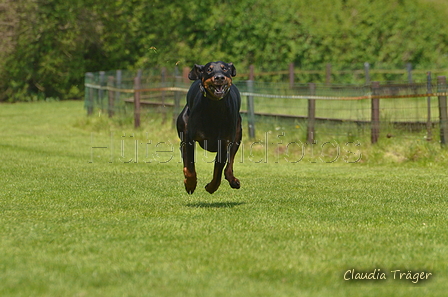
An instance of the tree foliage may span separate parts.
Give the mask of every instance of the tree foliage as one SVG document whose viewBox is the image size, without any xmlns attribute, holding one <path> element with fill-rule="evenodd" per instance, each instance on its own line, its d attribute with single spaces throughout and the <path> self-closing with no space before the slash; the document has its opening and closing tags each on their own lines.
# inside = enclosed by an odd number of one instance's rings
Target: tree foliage
<svg viewBox="0 0 448 297">
<path fill-rule="evenodd" d="M 205 63 L 211 60 L 233 61 L 241 69 L 247 68 L 249 64 L 255 64 L 257 69 L 270 71 L 285 69 L 290 62 L 303 69 L 321 69 L 329 62 L 337 69 L 350 69 L 367 61 L 389 68 L 401 68 L 407 63 L 411 63 L 417 68 L 448 67 L 448 26 L 445 21 L 448 11 L 446 3 L 441 0 L 362 0 L 276 0 L 224 0 L 220 1 L 200 0 L 121 0 L 107 1 L 85 0 L 5 0 L 0 6 L 0 35 L 5 36 L 0 43 L 0 101 L 35 100 L 48 97 L 64 99 L 82 96 L 84 72 L 90 71 L 146 68 L 160 66 L 190 66 L 194 63 Z"/>
</svg>

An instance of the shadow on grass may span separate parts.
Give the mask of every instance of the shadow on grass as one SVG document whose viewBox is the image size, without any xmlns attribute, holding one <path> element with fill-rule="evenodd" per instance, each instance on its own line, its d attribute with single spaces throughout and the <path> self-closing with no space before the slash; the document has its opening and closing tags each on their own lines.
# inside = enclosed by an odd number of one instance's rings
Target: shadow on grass
<svg viewBox="0 0 448 297">
<path fill-rule="evenodd" d="M 188 207 L 197 208 L 233 208 L 233 207 L 245 204 L 244 202 L 210 202 L 212 203 L 204 202 L 199 202 L 195 203 L 191 203 L 185 205 Z"/>
</svg>

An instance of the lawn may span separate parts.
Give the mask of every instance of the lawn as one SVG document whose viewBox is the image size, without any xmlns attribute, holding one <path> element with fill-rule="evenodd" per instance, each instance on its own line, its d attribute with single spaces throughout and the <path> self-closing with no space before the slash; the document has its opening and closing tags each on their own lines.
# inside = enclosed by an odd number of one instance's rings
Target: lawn
<svg viewBox="0 0 448 297">
<path fill-rule="evenodd" d="M 262 146 L 247 141 L 235 168 L 235 174 L 242 182 L 241 190 L 232 190 L 225 181 L 214 195 L 210 195 L 203 188 L 212 176 L 212 156 L 199 151 L 197 164 L 199 184 L 194 195 L 187 195 L 183 187 L 182 166 L 179 159 L 177 135 L 168 123 L 162 124 L 157 117 L 144 119 L 141 129 L 133 130 L 132 124 L 112 122 L 99 113 L 87 119 L 81 101 L 0 105 L 0 284 L 0 296 L 353 296 L 445 296 L 448 289 L 448 205 L 446 164 L 411 162 L 374 164 L 378 156 L 359 162 L 324 162 L 320 159 L 306 158 L 294 163 L 283 156 L 264 158 Z M 361 274 L 386 279 L 353 280 Z"/>
</svg>

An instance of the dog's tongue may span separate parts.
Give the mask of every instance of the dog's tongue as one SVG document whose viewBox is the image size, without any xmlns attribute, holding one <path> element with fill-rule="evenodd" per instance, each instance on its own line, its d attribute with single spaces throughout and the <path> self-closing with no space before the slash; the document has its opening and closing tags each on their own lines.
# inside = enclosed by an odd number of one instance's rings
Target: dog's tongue
<svg viewBox="0 0 448 297">
<path fill-rule="evenodd" d="M 220 85 L 216 86 L 215 93 L 217 95 L 222 95 L 224 92 L 224 87 L 223 85 L 219 86 Z"/>
</svg>

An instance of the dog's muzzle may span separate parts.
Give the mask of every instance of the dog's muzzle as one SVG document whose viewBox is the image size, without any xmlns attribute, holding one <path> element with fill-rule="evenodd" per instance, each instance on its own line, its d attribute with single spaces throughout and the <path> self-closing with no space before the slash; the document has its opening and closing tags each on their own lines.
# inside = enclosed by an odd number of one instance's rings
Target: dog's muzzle
<svg viewBox="0 0 448 297">
<path fill-rule="evenodd" d="M 228 92 L 230 88 L 231 87 L 227 84 L 222 84 L 224 85 L 210 85 L 209 87 L 209 91 L 212 93 L 213 97 L 219 100 L 221 100 Z"/>
<path fill-rule="evenodd" d="M 226 96 L 230 89 L 231 83 L 224 75 L 217 75 L 219 76 L 215 76 L 212 80 L 208 80 L 204 85 L 204 89 L 208 91 L 209 95 L 210 95 L 209 98 L 215 100 L 220 100 L 224 98 Z M 204 91 L 204 95 L 206 96 L 206 94 Z"/>
</svg>

